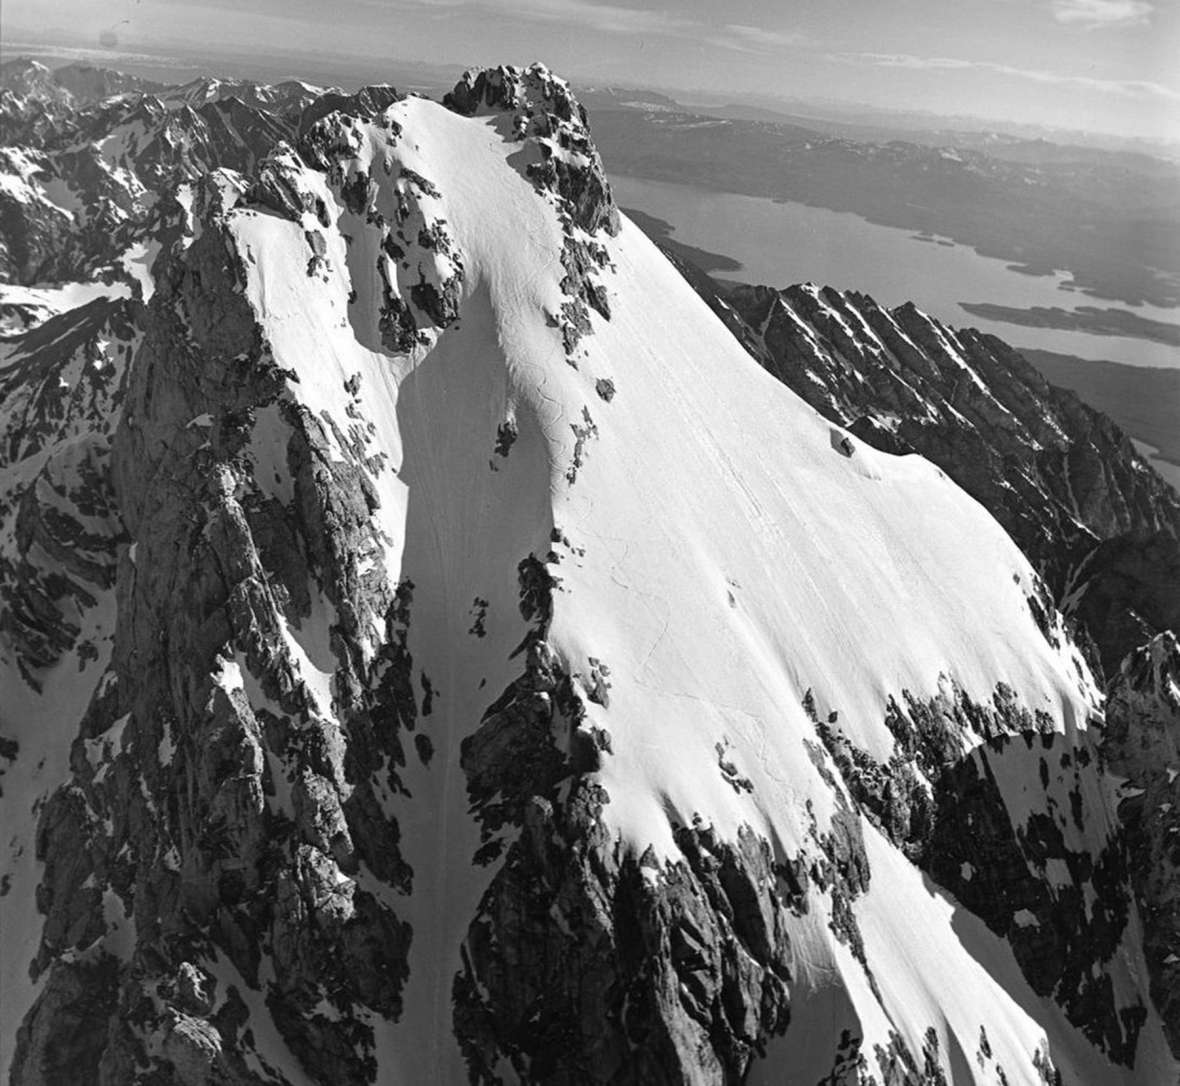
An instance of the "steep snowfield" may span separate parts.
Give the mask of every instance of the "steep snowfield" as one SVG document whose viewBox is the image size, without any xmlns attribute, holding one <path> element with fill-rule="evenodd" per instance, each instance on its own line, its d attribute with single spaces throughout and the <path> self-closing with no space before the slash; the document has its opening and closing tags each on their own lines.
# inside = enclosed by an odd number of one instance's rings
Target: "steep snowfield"
<svg viewBox="0 0 1180 1086">
<path fill-rule="evenodd" d="M 417 883 L 401 910 L 416 930 L 405 1016 L 382 1055 L 405 1081 L 447 1080 L 460 1072 L 450 1030 L 450 988 L 461 937 L 488 877 L 467 862 L 478 842 L 458 763 L 459 743 L 519 667 L 503 654 L 517 597 L 516 564 L 525 554 L 548 552 L 553 528 L 564 536 L 550 641 L 585 684 L 593 658 L 609 666 L 610 707 L 587 706 L 612 743 L 600 777 L 611 798 L 603 816 L 628 851 L 676 859 L 669 821 L 711 823 L 727 838 L 748 824 L 787 856 L 806 839 L 805 801 L 823 825 L 834 802 L 802 744 L 815 733 L 801 703 L 810 689 L 821 718 L 837 711 L 842 732 L 881 762 L 894 750 L 883 716 L 890 696 L 936 697 L 951 681 L 977 703 L 988 704 L 1000 681 L 1068 736 L 1083 728 L 1098 706 L 1098 696 L 1077 651 L 1048 643 L 1028 606 L 1036 575 L 991 517 L 926 461 L 882 455 L 835 430 L 752 362 L 650 242 L 629 222 L 608 246 L 615 269 L 604 274 L 613 317 L 598 318 L 569 361 L 545 314 L 560 309 L 560 228 L 552 208 L 519 173 L 496 117 L 463 118 L 423 99 L 395 104 L 387 116 L 408 135 L 388 142 L 380 126 L 366 127 L 358 161 L 378 186 L 372 204 L 387 207 L 400 165 L 428 178 L 466 274 L 459 323 L 401 362 L 377 350 L 375 244 L 316 172 L 305 170 L 301 181 L 330 207 L 325 272 L 310 276 L 301 226 L 254 209 L 235 212 L 232 226 L 249 269 L 247 289 L 279 364 L 297 372 L 299 399 L 340 419 L 347 411 L 346 380 L 360 373 L 359 413 L 377 426 L 372 445 L 392 458 L 377 480 L 390 537 L 390 564 L 417 585 L 413 607 L 432 623 L 411 629 L 410 647 L 438 695 L 426 727 L 435 747 L 432 764 L 409 771 L 410 798 L 392 802 Z M 918 1052 L 928 1020 L 970 1056 L 955 1058 L 956 1078 L 976 1073 L 977 1030 L 983 1020 L 1012 1026 L 991 1043 L 1016 1082 L 1045 1034 L 1009 990 L 1015 968 L 992 936 L 985 951 L 952 931 L 953 904 L 874 835 L 877 887 L 863 904 L 867 938 L 888 960 L 884 1012 L 863 982 L 853 998 L 871 1046 L 894 1024 Z M 817 923 L 799 957 L 831 963 L 831 934 Z M 518 436 L 505 459 L 492 455 L 497 427 L 514 418 Z M 718 743 L 752 789 L 736 789 L 719 768 Z M 476 599 L 486 600 L 487 639 L 468 636 Z M 604 378 L 618 390 L 608 403 L 595 389 Z M 859 970 L 842 948 L 840 973 Z"/>
<path fill-rule="evenodd" d="M 892 458 L 854 441 L 851 457 L 835 447 L 842 436 L 733 347 L 652 245 L 628 226 L 616 246 L 618 303 L 611 321 L 596 331 L 584 370 L 612 377 L 620 390 L 609 406 L 592 405 L 599 433 L 574 488 L 557 487 L 555 518 L 570 538 L 590 549 L 592 540 L 612 555 L 611 563 L 560 571 L 577 606 L 557 606 L 557 640 L 612 664 L 612 705 L 603 722 L 621 741 L 605 773 L 620 772 L 618 792 L 646 805 L 617 823 L 636 847 L 656 832 L 663 803 L 686 817 L 703 805 L 701 763 L 723 731 L 750 753 L 746 773 L 779 772 L 797 760 L 796 744 L 811 731 L 800 702 L 810 687 L 821 718 L 836 709 L 844 733 L 879 760 L 887 759 L 894 743 L 881 722 L 886 699 L 907 689 L 920 698 L 936 695 L 940 674 L 950 677 L 976 701 L 988 702 L 998 681 L 1008 682 L 1031 709 L 1045 709 L 1068 731 L 1084 725 L 1096 697 L 1064 651 L 1054 650 L 1041 636 L 1026 601 L 1034 576 L 1012 543 L 979 506 L 921 457 Z M 767 773 L 754 792 L 767 798 L 735 804 L 733 792 L 717 777 L 706 810 L 731 832 L 756 809 L 774 810 L 804 787 L 800 779 L 780 783 Z M 643 729 L 622 731 L 624 707 L 644 719 Z M 575 418 L 581 378 L 565 377 Z M 639 299 L 652 290 L 664 303 L 656 313 Z"/>
</svg>

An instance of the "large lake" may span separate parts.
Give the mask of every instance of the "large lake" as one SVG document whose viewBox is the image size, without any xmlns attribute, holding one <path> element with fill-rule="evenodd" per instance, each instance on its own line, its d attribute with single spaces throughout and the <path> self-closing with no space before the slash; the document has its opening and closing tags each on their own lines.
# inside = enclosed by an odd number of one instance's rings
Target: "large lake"
<svg viewBox="0 0 1180 1086">
<path fill-rule="evenodd" d="M 1032 276 L 1012 271 L 1004 261 L 982 257 L 969 247 L 916 239 L 912 232 L 872 224 L 853 214 L 748 196 L 711 192 L 681 185 L 617 176 L 610 178 L 617 203 L 660 218 L 672 225 L 675 240 L 740 260 L 743 270 L 719 275 L 778 287 L 805 281 L 868 293 L 882 304 L 892 306 L 908 301 L 953 325 L 978 327 L 1018 346 L 1143 366 L 1180 368 L 1180 353 L 1174 347 L 1134 338 L 1021 326 L 984 319 L 967 313 L 958 303 L 988 303 L 1025 308 L 1036 306 L 1072 308 L 1084 304 L 1125 308 L 1140 316 L 1180 325 L 1180 310 L 1148 306 L 1128 307 L 1063 288 L 1069 276 Z"/>
</svg>

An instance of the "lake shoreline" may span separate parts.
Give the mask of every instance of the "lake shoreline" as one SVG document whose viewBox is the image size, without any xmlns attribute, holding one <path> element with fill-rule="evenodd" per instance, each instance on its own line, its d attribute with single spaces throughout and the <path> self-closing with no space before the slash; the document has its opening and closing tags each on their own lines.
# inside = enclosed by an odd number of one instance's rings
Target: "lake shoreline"
<svg viewBox="0 0 1180 1086">
<path fill-rule="evenodd" d="M 896 306 L 909 301 L 954 327 L 973 327 L 1010 342 L 1013 338 L 1013 324 L 972 315 L 962 307 L 961 300 L 1018 311 L 1037 307 L 1071 309 L 1084 297 L 1064 273 L 1037 277 L 962 245 L 947 246 L 916 240 L 912 231 L 877 225 L 851 212 L 837 212 L 800 203 L 714 191 L 693 186 L 618 175 L 611 179 L 617 202 L 660 221 L 662 240 L 739 263 L 740 269 L 722 271 L 718 278 L 779 287 L 809 281 L 870 294 L 883 306 Z M 1180 352 L 1170 345 L 1123 334 L 1096 335 L 1082 329 L 1027 326 L 1019 337 L 1024 346 L 1085 359 L 1164 369 L 1180 369 Z M 1146 306 L 1133 316 L 1180 330 L 1180 311 Z"/>
</svg>

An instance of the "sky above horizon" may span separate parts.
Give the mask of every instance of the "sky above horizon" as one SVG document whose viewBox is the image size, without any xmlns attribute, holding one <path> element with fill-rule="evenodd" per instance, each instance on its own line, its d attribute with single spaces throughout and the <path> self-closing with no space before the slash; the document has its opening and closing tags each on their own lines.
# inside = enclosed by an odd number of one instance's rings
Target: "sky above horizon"
<svg viewBox="0 0 1180 1086">
<path fill-rule="evenodd" d="M 332 0 L 103 0 L 6 0 L 0 10 L 0 44 L 43 42 L 125 52 L 207 54 L 210 62 L 226 51 L 290 63 L 294 75 L 303 56 L 309 63 L 333 56 L 346 67 L 351 56 L 371 70 L 384 59 L 461 65 L 543 61 L 571 79 L 680 89 L 721 102 L 752 96 L 824 99 L 1180 141 L 1180 0 L 801 0 L 690 0 L 674 5 L 631 0 Z"/>
</svg>

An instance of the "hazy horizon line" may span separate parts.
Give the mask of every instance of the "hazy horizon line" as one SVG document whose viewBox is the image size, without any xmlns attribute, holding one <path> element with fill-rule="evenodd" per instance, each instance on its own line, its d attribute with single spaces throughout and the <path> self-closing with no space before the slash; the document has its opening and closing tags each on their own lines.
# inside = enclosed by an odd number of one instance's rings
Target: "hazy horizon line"
<svg viewBox="0 0 1180 1086">
<path fill-rule="evenodd" d="M 963 122 L 986 126 L 984 130 L 1028 139 L 1027 132 L 1116 140 L 1130 147 L 1153 147 L 1173 154 L 1180 149 L 1180 139 L 1120 132 L 1112 129 L 1068 127 L 981 113 L 944 112 L 931 108 L 887 105 L 858 99 L 816 95 L 735 92 L 727 97 L 713 88 L 600 78 L 550 65 L 551 70 L 570 82 L 589 89 L 602 88 L 652 92 L 668 96 L 687 109 L 725 108 L 745 105 L 776 112 L 771 103 L 857 111 L 883 118 L 928 118 L 932 121 Z M 155 67 L 175 66 L 218 78 L 217 65 L 279 67 L 286 64 L 309 63 L 328 72 L 339 63 L 377 72 L 383 61 L 363 54 L 289 49 L 260 54 L 177 52 L 173 45 L 145 45 L 132 49 L 107 49 L 90 45 L 74 45 L 46 39 L 9 40 L 0 32 L 0 44 L 17 54 L 4 60 L 5 65 L 23 57 L 83 61 L 97 67 L 118 68 L 120 62 Z M 384 62 L 387 66 L 462 73 L 465 69 L 487 67 L 483 64 L 390 57 Z M 364 75 L 358 75 L 331 85 L 370 82 Z M 284 77 L 308 81 L 309 77 L 292 68 Z M 839 123 L 854 123 L 846 119 L 819 116 L 811 119 Z M 265 80 L 259 77 L 238 75 L 231 78 Z M 505 61 L 523 65 L 533 61 Z M 1019 131 L 1003 132 L 1006 127 Z M 681 99 L 696 98 L 696 103 Z"/>
</svg>

